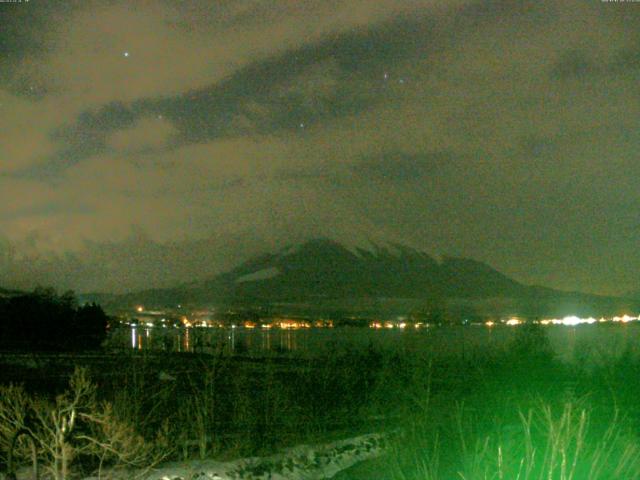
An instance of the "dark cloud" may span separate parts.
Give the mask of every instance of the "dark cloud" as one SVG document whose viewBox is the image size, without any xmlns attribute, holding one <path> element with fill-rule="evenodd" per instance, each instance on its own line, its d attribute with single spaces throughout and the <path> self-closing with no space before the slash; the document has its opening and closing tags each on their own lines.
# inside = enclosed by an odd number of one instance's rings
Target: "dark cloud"
<svg viewBox="0 0 640 480">
<path fill-rule="evenodd" d="M 43 11 L 46 7 L 36 9 L 28 7 L 28 5 L 4 4 L 0 5 L 0 42 L 0 48 L 3 54 L 0 58 L 0 63 L 3 67 L 0 71 L 0 77 L 5 83 L 11 78 L 15 65 L 26 58 L 40 57 L 46 54 L 49 46 L 43 33 L 46 25 L 46 16 Z"/>
<path fill-rule="evenodd" d="M 629 70 L 636 70 L 640 69 L 640 44 L 634 46 L 621 49 L 615 56 L 611 66 L 613 72 Z"/>
<path fill-rule="evenodd" d="M 561 53 L 559 58 L 552 67 L 551 72 L 552 79 L 563 79 L 569 77 L 584 77 L 603 72 L 602 66 L 596 65 L 594 61 L 586 52 L 579 50 L 571 50 Z"/>
<path fill-rule="evenodd" d="M 62 25 L 74 12 L 85 6 L 86 2 L 76 0 L 64 1 L 54 1 L 48 2 L 33 2 L 23 1 L 18 3 L 6 2 L 0 3 L 0 80 L 4 88 L 17 96 L 36 100 L 41 99 L 55 90 L 47 81 L 36 74 L 38 64 L 54 52 L 61 40 L 55 36 L 56 26 Z"/>
<path fill-rule="evenodd" d="M 415 19 L 401 18 L 360 31 L 337 34 L 322 41 L 291 50 L 240 69 L 228 78 L 207 87 L 170 97 L 147 98 L 129 103 L 113 102 L 96 109 L 82 112 L 73 124 L 52 132 L 52 139 L 65 146 L 35 170 L 25 172 L 27 176 L 48 177 L 61 172 L 85 158 L 107 150 L 106 138 L 115 131 L 131 127 L 138 118 L 149 116 L 162 117 L 176 125 L 178 133 L 170 149 L 180 144 L 203 142 L 223 137 L 272 134 L 285 131 L 300 132 L 318 123 L 368 110 L 389 98 L 388 83 L 406 80 L 388 75 L 394 66 L 416 56 L 427 56 L 433 49 L 433 20 L 425 16 Z M 332 84 L 316 89 L 314 83 L 324 79 Z"/>
<path fill-rule="evenodd" d="M 439 171 L 457 160 L 451 152 L 440 152 L 413 154 L 408 154 L 400 152 L 388 152 L 378 156 L 365 158 L 351 166 L 351 171 L 355 176 L 365 180 L 401 182 L 424 181 L 438 176 Z"/>
<path fill-rule="evenodd" d="M 95 211 L 82 205 L 71 205 L 52 202 L 53 203 L 44 203 L 16 209 L 11 211 L 6 211 L 0 212 L 0 219 L 10 219 L 30 217 L 36 217 L 52 215 L 63 213 L 66 214 L 91 214 Z"/>
<path fill-rule="evenodd" d="M 552 155 L 556 150 L 558 142 L 556 138 L 550 136 L 546 137 L 534 135 L 529 135 L 522 138 L 521 143 L 522 150 L 517 153 L 533 160 Z"/>
</svg>

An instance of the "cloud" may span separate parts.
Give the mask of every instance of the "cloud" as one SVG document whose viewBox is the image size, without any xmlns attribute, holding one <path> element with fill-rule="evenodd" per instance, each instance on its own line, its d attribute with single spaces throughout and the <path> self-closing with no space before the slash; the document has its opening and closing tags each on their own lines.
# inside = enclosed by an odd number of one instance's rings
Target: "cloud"
<svg viewBox="0 0 640 480">
<path fill-rule="evenodd" d="M 323 37 L 387 19 L 399 14 L 423 8 L 436 9 L 439 2 L 417 1 L 398 3 L 380 0 L 370 1 L 352 0 L 345 2 L 307 1 L 295 6 L 285 0 L 273 2 L 262 0 L 231 5 L 223 2 L 196 4 L 161 2 L 147 2 L 141 5 L 128 2 L 76 2 L 70 9 L 46 9 L 56 20 L 48 29 L 50 51 L 29 73 L 29 78 L 39 80 L 51 90 L 73 94 L 77 101 L 90 105 L 120 101 L 125 102 L 148 96 L 175 94 L 203 87 L 223 78 L 240 68 L 265 58 L 318 41 Z M 30 68 L 28 57 L 15 66 L 15 75 L 20 77 L 22 69 Z"/>
<path fill-rule="evenodd" d="M 635 70 L 640 69 L 640 44 L 624 47 L 618 51 L 611 65 L 613 71 Z"/>
<path fill-rule="evenodd" d="M 55 106 L 48 102 L 40 102 L 18 97 L 0 89 L 0 159 L 0 175 L 19 170 L 31 165 L 41 163 L 46 156 L 51 154 L 56 148 L 55 142 L 49 137 L 49 131 L 53 128 L 62 120 L 60 115 L 55 110 Z"/>
<path fill-rule="evenodd" d="M 137 119 L 160 115 L 172 122 L 179 132 L 175 139 L 183 143 L 201 142 L 222 137 L 256 135 L 298 130 L 302 127 L 367 110 L 385 97 L 384 73 L 392 63 L 409 58 L 421 49 L 426 49 L 430 24 L 421 19 L 411 20 L 402 17 L 359 31 L 339 32 L 332 36 L 320 36 L 315 42 L 291 47 L 281 52 L 281 45 L 264 58 L 239 67 L 226 77 L 218 78 L 210 72 L 208 85 L 189 89 L 183 81 L 179 93 L 171 94 L 165 88 L 160 95 L 146 85 L 128 101 L 129 96 L 119 95 L 114 99 L 84 110 L 73 124 L 61 128 L 55 136 L 65 142 L 64 155 L 57 154 L 49 162 L 60 165 L 62 157 L 74 159 L 74 163 L 107 148 L 104 137 L 120 129 L 129 129 Z M 92 93 L 101 88 L 98 79 L 90 79 Z M 114 73 L 122 83 L 126 73 Z M 103 72 L 111 67 L 102 65 L 97 71 Z M 136 80 L 126 79 L 127 86 Z"/>
<path fill-rule="evenodd" d="M 351 171 L 357 176 L 382 181 L 410 182 L 415 181 L 421 182 L 428 181 L 430 177 L 437 175 L 439 170 L 451 162 L 456 161 L 453 155 L 447 152 L 440 152 L 413 154 L 408 154 L 400 152 L 388 152 L 375 158 L 366 158 L 352 166 Z"/>
<path fill-rule="evenodd" d="M 639 116 L 636 61 L 640 35 L 633 28 L 637 10 L 577 2 L 551 3 L 532 2 L 328 1 L 280 2 L 161 3 L 79 2 L 57 12 L 59 23 L 46 33 L 48 49 L 39 55 L 27 48 L 11 55 L 8 87 L 0 95 L 0 107 L 11 115 L 0 115 L 0 230 L 16 253 L 25 249 L 23 239 L 38 238 L 30 252 L 40 252 L 37 271 L 14 259 L 10 271 L 18 277 L 61 278 L 78 289 L 138 288 L 207 275 L 251 252 L 314 235 L 334 235 L 339 239 L 365 238 L 373 234 L 406 242 L 431 252 L 470 256 L 486 261 L 525 281 L 602 291 L 616 287 L 616 277 L 604 271 L 606 251 L 621 256 L 612 272 L 639 263 L 633 233 L 639 137 L 634 121 Z M 603 267 L 600 276 L 571 270 L 576 263 Z M 194 251 L 212 265 L 200 273 Z M 132 226 L 146 234 L 132 241 Z"/>
<path fill-rule="evenodd" d="M 172 137 L 176 132 L 175 128 L 160 116 L 153 118 L 146 118 L 138 120 L 132 127 L 126 130 L 121 130 L 114 132 L 107 141 L 107 146 L 116 150 L 128 152 L 138 152 L 146 150 L 157 150 L 165 147 Z"/>
</svg>

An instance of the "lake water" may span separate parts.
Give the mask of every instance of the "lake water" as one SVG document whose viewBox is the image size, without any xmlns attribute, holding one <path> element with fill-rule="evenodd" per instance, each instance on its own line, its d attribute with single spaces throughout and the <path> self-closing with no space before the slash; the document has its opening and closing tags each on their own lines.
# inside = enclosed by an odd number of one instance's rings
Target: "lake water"
<svg viewBox="0 0 640 480">
<path fill-rule="evenodd" d="M 180 352 L 242 354 L 250 355 L 283 354 L 290 352 L 305 356 L 323 354 L 338 350 L 372 348 L 404 351 L 408 353 L 425 352 L 435 354 L 467 355 L 486 348 L 500 348 L 512 341 L 522 326 L 515 327 L 499 325 L 491 327 L 476 325 L 432 327 L 420 329 L 376 329 L 352 327 L 285 329 L 209 328 L 170 328 L 120 327 L 111 332 L 108 341 L 109 348 L 119 350 L 164 351 Z M 635 322 L 626 324 L 603 324 L 568 326 L 543 326 L 553 349 L 560 359 L 568 361 L 584 361 L 585 357 L 593 361 L 615 357 L 629 350 L 640 352 L 640 323 Z"/>
</svg>

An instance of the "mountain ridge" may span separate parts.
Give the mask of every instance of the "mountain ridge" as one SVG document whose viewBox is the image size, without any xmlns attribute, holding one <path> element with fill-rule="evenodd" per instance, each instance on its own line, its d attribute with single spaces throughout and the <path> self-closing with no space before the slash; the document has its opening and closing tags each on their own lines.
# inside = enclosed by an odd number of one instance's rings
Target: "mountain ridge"
<svg viewBox="0 0 640 480">
<path fill-rule="evenodd" d="M 376 299 L 411 299 L 414 303 L 431 302 L 435 299 L 446 299 L 478 304 L 499 299 L 512 299 L 518 307 L 514 308 L 538 315 L 554 311 L 587 312 L 594 315 L 607 311 L 620 311 L 623 299 L 576 292 L 563 292 L 546 287 L 527 285 L 509 277 L 484 262 L 471 259 L 445 256 L 438 260 L 427 253 L 399 243 L 374 243 L 364 246 L 347 246 L 328 238 L 316 238 L 300 244 L 290 245 L 273 253 L 266 253 L 249 259 L 228 271 L 205 280 L 163 289 L 152 289 L 120 295 L 84 297 L 112 306 L 137 304 L 167 306 L 180 304 L 241 306 L 252 305 L 296 304 L 308 306 L 330 304 L 347 310 L 362 301 Z"/>
</svg>

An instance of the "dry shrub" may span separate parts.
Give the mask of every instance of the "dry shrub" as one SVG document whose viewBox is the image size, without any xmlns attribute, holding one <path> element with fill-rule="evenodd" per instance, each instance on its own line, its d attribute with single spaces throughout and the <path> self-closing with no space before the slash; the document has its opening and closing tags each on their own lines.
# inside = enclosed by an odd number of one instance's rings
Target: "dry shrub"
<svg viewBox="0 0 640 480">
<path fill-rule="evenodd" d="M 158 453 L 154 445 L 141 438 L 130 425 L 116 418 L 110 404 L 96 401 L 95 386 L 89 381 L 85 369 L 76 368 L 69 382 L 69 389 L 52 401 L 44 398 L 29 396 L 21 386 L 0 387 L 0 445 L 4 452 L 8 452 L 14 437 L 21 432 L 26 433 L 18 438 L 13 456 L 18 464 L 30 461 L 29 438 L 35 443 L 37 460 L 54 480 L 67 480 L 74 470 L 98 469 L 98 475 L 103 477 L 103 468 L 108 466 L 110 471 L 126 468 L 151 467 L 165 457 Z"/>
</svg>

